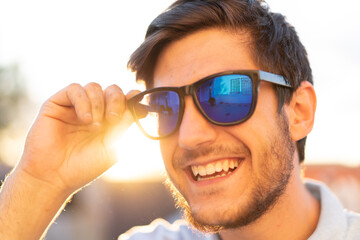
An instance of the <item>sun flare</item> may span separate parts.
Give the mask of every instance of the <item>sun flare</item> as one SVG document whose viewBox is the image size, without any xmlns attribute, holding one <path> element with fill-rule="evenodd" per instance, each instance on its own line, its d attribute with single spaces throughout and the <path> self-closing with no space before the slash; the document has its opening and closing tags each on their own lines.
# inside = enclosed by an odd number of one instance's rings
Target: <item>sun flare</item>
<svg viewBox="0 0 360 240">
<path fill-rule="evenodd" d="M 123 135 L 116 140 L 115 146 L 120 146 L 116 148 L 116 154 L 119 161 L 105 173 L 104 178 L 110 181 L 161 181 L 164 177 L 164 169 L 160 152 L 158 141 L 150 140 L 144 136 L 135 124 L 132 124 L 129 128 Z"/>
</svg>

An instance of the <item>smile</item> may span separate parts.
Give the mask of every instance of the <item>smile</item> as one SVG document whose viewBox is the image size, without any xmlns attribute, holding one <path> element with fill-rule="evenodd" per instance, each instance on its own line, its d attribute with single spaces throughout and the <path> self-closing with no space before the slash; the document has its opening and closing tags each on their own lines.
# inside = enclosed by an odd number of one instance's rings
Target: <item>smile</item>
<svg viewBox="0 0 360 240">
<path fill-rule="evenodd" d="M 191 166 L 192 173 L 195 180 L 198 181 L 202 181 L 220 177 L 223 177 L 233 173 L 236 170 L 240 163 L 241 159 L 233 158 L 229 159 L 225 159 L 210 163 L 202 165 L 195 165 Z"/>
</svg>

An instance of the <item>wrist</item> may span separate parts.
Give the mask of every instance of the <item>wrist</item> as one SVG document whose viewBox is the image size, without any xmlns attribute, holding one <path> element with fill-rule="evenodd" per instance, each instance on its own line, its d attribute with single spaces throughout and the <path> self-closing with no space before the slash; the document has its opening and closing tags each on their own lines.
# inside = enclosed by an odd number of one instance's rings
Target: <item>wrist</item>
<svg viewBox="0 0 360 240">
<path fill-rule="evenodd" d="M 66 193 L 47 183 L 39 180 L 33 177 L 29 174 L 17 168 L 8 176 L 3 185 L 0 194 L 0 212 L 2 213 L 0 216 L 0 235 L 2 239 L 39 239 L 44 233 L 58 214 L 59 214 L 71 195 Z"/>
<path fill-rule="evenodd" d="M 73 192 L 61 188 L 43 180 L 37 178 L 33 176 L 25 170 L 18 167 L 16 167 L 9 175 L 6 179 L 6 183 L 10 185 L 14 188 L 18 188 L 32 196 L 36 199 L 38 197 L 45 200 L 52 199 L 57 199 L 63 202 L 71 196 Z"/>
</svg>

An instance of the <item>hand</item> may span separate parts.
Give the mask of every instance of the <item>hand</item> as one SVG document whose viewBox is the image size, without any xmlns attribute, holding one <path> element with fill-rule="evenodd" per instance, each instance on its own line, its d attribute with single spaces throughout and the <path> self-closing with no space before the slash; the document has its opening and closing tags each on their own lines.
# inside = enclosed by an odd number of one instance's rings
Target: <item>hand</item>
<svg viewBox="0 0 360 240">
<path fill-rule="evenodd" d="M 116 159 L 111 148 L 110 136 L 115 127 L 120 127 L 120 132 L 126 130 L 133 121 L 130 113 L 126 108 L 126 97 L 118 86 L 113 85 L 103 91 L 97 83 L 91 83 L 83 87 L 77 84 L 72 84 L 51 97 L 43 106 L 27 137 L 23 156 L 15 171 L 21 171 L 66 193 L 70 194 L 93 180 L 99 176 L 115 163 Z"/>
</svg>

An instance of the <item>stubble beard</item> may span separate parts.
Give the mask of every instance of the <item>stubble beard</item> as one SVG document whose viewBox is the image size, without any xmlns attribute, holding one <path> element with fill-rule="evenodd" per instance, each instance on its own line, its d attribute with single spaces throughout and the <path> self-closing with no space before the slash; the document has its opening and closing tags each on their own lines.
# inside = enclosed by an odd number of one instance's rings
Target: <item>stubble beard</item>
<svg viewBox="0 0 360 240">
<path fill-rule="evenodd" d="M 253 179 L 252 189 L 247 202 L 241 206 L 232 205 L 230 211 L 232 216 L 219 216 L 218 220 L 215 224 L 213 219 L 208 221 L 197 214 L 193 213 L 190 206 L 184 197 L 172 182 L 168 175 L 165 183 L 171 191 L 175 201 L 176 207 L 180 208 L 183 216 L 193 227 L 203 232 L 218 232 L 224 229 L 230 229 L 241 228 L 254 222 L 274 207 L 278 200 L 284 193 L 288 184 L 294 168 L 293 157 L 295 150 L 295 144 L 290 137 L 288 121 L 285 114 L 281 113 L 278 118 L 278 133 L 275 133 L 269 140 L 269 144 L 260 155 L 263 161 L 261 178 L 257 177 Z M 200 155 L 205 152 L 208 154 L 212 151 L 218 151 L 225 148 L 220 146 L 218 149 L 202 149 L 200 153 L 185 153 L 185 155 Z"/>
</svg>

